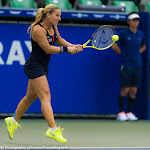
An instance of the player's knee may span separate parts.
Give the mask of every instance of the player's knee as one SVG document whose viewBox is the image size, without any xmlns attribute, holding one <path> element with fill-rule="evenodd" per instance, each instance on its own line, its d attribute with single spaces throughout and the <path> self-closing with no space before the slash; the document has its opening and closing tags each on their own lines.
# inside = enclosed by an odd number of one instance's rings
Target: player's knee
<svg viewBox="0 0 150 150">
<path fill-rule="evenodd" d="M 129 96 L 134 99 L 136 98 L 136 96 L 137 90 L 135 89 L 131 89 L 129 93 Z"/>
<path fill-rule="evenodd" d="M 133 99 L 137 98 L 136 97 L 136 93 L 130 93 L 129 96 Z"/>
<path fill-rule="evenodd" d="M 124 97 L 126 97 L 129 91 L 127 90 L 121 90 L 121 91 L 120 95 Z"/>
<path fill-rule="evenodd" d="M 31 96 L 27 95 L 25 96 L 27 101 L 27 102 L 31 103 L 35 101 L 37 98 L 37 96 Z"/>
<path fill-rule="evenodd" d="M 47 92 L 43 93 L 43 94 L 39 96 L 40 101 L 49 102 L 51 102 L 51 94 L 48 92 Z"/>
</svg>

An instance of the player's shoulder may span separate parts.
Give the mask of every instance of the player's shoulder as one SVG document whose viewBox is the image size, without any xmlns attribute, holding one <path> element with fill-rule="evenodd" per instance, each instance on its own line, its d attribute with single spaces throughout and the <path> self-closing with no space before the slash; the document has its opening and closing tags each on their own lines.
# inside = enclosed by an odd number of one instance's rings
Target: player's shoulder
<svg viewBox="0 0 150 150">
<path fill-rule="evenodd" d="M 34 31 L 43 30 L 45 29 L 38 24 L 36 24 L 33 28 Z"/>
<path fill-rule="evenodd" d="M 44 28 L 39 25 L 35 25 L 33 28 L 32 33 L 32 38 L 35 39 L 38 37 L 40 37 L 47 34 L 46 33 L 46 32 Z"/>
<path fill-rule="evenodd" d="M 44 28 L 37 24 L 37 26 L 36 24 L 33 28 L 33 30 L 32 34 L 37 35 L 42 34 L 42 33 L 46 34 L 46 30 Z"/>
</svg>

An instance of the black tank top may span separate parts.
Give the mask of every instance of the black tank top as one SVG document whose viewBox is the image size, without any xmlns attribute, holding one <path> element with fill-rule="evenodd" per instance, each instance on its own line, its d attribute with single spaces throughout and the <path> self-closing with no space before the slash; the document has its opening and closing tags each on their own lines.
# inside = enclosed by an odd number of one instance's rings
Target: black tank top
<svg viewBox="0 0 150 150">
<path fill-rule="evenodd" d="M 39 46 L 37 42 L 35 42 L 31 37 L 32 51 L 30 57 L 28 61 L 32 63 L 35 63 L 43 66 L 44 67 L 48 67 L 51 55 L 52 54 L 46 54 L 43 49 Z M 48 32 L 41 24 L 36 24 L 39 25 L 45 29 L 47 33 L 47 39 L 50 45 L 54 45 L 54 44 L 57 39 L 57 37 L 54 26 L 52 26 L 54 30 L 54 35 L 52 36 L 50 36 Z"/>
</svg>

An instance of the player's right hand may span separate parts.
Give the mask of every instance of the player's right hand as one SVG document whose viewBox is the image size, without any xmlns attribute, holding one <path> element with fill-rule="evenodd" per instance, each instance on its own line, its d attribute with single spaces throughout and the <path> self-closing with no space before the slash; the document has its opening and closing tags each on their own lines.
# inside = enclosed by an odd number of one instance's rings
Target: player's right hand
<svg viewBox="0 0 150 150">
<path fill-rule="evenodd" d="M 68 49 L 68 53 L 73 54 L 77 53 L 77 51 L 76 47 L 67 47 Z"/>
<path fill-rule="evenodd" d="M 76 48 L 77 52 L 79 52 L 83 51 L 83 46 L 80 44 L 76 44 L 78 45 L 72 45 Z"/>
</svg>

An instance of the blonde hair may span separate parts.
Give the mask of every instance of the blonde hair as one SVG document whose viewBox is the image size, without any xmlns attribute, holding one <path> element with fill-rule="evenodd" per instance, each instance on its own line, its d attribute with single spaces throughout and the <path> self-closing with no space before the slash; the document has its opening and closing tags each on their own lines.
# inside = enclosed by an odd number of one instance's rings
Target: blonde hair
<svg viewBox="0 0 150 150">
<path fill-rule="evenodd" d="M 43 17 L 44 19 L 48 11 L 50 14 L 54 12 L 55 9 L 61 9 L 59 7 L 53 4 L 50 4 L 48 5 L 44 8 L 39 8 L 37 12 L 37 14 L 35 20 L 28 29 L 27 32 L 28 30 L 28 34 L 30 29 L 31 29 L 30 33 L 30 37 L 32 34 L 33 28 L 36 24 L 41 22 L 43 19 Z"/>
</svg>

